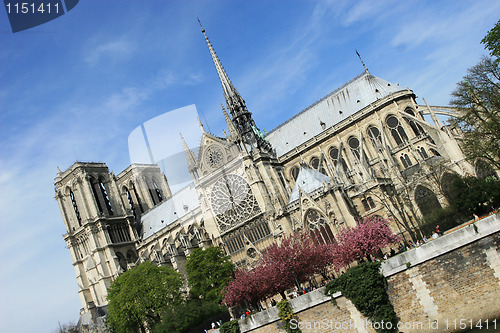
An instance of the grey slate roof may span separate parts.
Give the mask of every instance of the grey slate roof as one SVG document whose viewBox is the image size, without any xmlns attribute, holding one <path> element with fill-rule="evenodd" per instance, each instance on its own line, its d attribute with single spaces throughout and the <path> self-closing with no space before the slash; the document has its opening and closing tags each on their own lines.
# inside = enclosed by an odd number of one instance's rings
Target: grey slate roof
<svg viewBox="0 0 500 333">
<path fill-rule="evenodd" d="M 365 72 L 355 78 L 334 91 L 269 132 L 266 137 L 276 151 L 279 157 L 286 153 L 348 117 L 354 114 L 378 99 L 383 98 L 397 91 L 406 90 L 396 85 Z"/>
<path fill-rule="evenodd" d="M 296 181 L 295 186 L 290 196 L 288 204 L 299 198 L 299 189 L 306 193 L 310 193 L 315 190 L 322 187 L 324 182 L 330 182 L 330 177 L 323 174 L 317 170 L 313 169 L 306 165 L 301 165 L 301 167 Z"/>
<path fill-rule="evenodd" d="M 190 184 L 176 193 L 169 199 L 145 213 L 141 218 L 143 234 L 143 239 L 146 239 L 163 228 L 181 218 L 193 210 L 199 207 L 200 205 L 197 192 L 193 183 Z"/>
</svg>

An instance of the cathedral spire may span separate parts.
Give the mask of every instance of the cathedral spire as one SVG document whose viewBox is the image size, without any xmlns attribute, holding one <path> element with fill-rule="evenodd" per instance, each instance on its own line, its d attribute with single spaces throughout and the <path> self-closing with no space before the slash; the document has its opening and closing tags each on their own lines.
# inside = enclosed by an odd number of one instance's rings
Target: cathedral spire
<svg viewBox="0 0 500 333">
<path fill-rule="evenodd" d="M 228 108 L 233 112 L 232 108 L 236 104 L 243 104 L 238 106 L 244 106 L 244 100 L 243 100 L 229 78 L 216 53 L 210 41 L 207 36 L 199 18 L 198 17 L 198 21 L 202 30 L 201 30 L 204 36 L 215 66 L 221 83 Z M 233 117 L 236 115 L 232 113 Z"/>
<path fill-rule="evenodd" d="M 361 62 L 364 68 L 366 73 L 369 74 L 370 74 L 368 69 L 362 59 L 360 55 L 356 49 L 355 51 Z"/>
<path fill-rule="evenodd" d="M 192 172 L 196 169 L 196 162 L 194 154 L 189 148 L 183 137 L 181 133 L 179 133 L 183 144 L 183 146 L 188 164 L 188 169 L 191 173 Z"/>
<path fill-rule="evenodd" d="M 256 148 L 257 148 L 263 152 L 274 154 L 271 145 L 265 140 L 263 135 L 258 129 L 251 115 L 246 106 L 245 102 L 229 78 L 205 32 L 205 30 L 198 19 L 200 26 L 214 63 L 222 86 L 226 102 L 227 108 L 232 118 L 232 122 L 238 135 L 244 143 Z"/>
</svg>

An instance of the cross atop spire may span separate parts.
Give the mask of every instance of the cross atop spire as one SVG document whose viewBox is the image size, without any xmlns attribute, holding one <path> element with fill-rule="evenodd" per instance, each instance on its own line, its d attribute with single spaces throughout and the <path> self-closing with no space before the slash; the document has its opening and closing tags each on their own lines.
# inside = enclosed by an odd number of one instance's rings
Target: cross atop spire
<svg viewBox="0 0 500 333">
<path fill-rule="evenodd" d="M 364 68 L 366 73 L 369 74 L 368 68 L 366 66 L 357 50 L 355 50 L 355 51 L 361 62 Z"/>
</svg>

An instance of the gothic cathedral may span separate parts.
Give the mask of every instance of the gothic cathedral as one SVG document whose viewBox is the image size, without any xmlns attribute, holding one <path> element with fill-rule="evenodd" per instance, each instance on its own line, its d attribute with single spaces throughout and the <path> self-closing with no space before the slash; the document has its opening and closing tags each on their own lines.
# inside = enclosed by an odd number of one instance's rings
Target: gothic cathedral
<svg viewBox="0 0 500 333">
<path fill-rule="evenodd" d="M 107 288 L 118 275 L 145 260 L 171 266 L 184 273 L 186 258 L 195 247 L 221 246 L 237 265 L 252 265 L 263 249 L 283 236 L 301 230 L 312 232 L 326 242 L 333 240 L 341 228 L 355 225 L 358 218 L 376 214 L 393 220 L 392 230 L 407 237 L 413 237 L 421 220 L 436 208 L 445 207 L 448 203 L 440 184 L 453 173 L 473 175 L 476 171 L 465 159 L 460 147 L 461 131 L 440 122 L 436 114 L 454 115 L 454 108 L 417 105 L 414 92 L 371 75 L 367 68 L 359 75 L 266 134 L 260 131 L 242 97 L 232 84 L 202 27 L 203 33 L 221 83 L 227 107 L 221 107 L 229 131 L 219 136 L 206 132 L 200 122 L 202 140 L 197 153 L 190 149 L 182 137 L 187 163 L 193 182 L 175 193 L 171 193 L 168 181 L 156 164 L 132 164 L 116 176 L 104 163 L 77 162 L 64 172 L 58 171 L 54 182 L 56 195 L 67 232 L 63 237 L 71 254 L 83 307 L 82 312 L 95 318 L 106 306 Z M 423 115 L 428 115 L 434 124 L 426 122 Z"/>
</svg>

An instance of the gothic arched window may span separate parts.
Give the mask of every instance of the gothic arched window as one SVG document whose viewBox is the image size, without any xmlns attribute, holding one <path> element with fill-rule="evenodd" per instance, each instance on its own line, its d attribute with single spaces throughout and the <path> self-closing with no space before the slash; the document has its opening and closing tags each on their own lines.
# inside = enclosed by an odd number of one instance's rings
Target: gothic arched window
<svg viewBox="0 0 500 333">
<path fill-rule="evenodd" d="M 365 210 L 366 211 L 370 210 L 374 208 L 375 208 L 375 204 L 372 198 L 370 197 L 368 197 L 362 200 L 362 202 L 363 206 Z"/>
<path fill-rule="evenodd" d="M 409 119 L 405 117 L 404 118 L 410 126 L 415 135 L 416 136 L 420 136 L 418 135 L 424 134 L 424 131 L 420 124 L 419 124 L 412 119 Z M 408 108 L 404 110 L 408 114 L 414 117 L 415 117 L 415 114 L 411 108 Z"/>
<path fill-rule="evenodd" d="M 326 243 L 333 242 L 335 239 L 331 230 L 325 218 L 321 213 L 316 210 L 310 209 L 305 216 L 305 220 L 310 231 L 313 237 L 318 241 L 322 243 Z"/>
<path fill-rule="evenodd" d="M 378 128 L 374 126 L 369 126 L 369 127 L 367 131 L 373 145 L 375 149 L 376 149 L 382 145 L 381 134 Z"/>
<path fill-rule="evenodd" d="M 157 196 L 159 202 L 162 202 L 163 200 L 163 198 L 160 190 L 156 182 L 153 179 L 153 184 L 155 192 Z"/>
<path fill-rule="evenodd" d="M 100 179 L 99 184 L 100 189 L 109 215 L 114 215 L 114 213 L 112 209 L 109 197 L 105 186 L 102 180 L 103 179 Z"/>
<path fill-rule="evenodd" d="M 90 177 L 89 180 L 89 181 L 92 191 L 97 207 L 99 213 L 101 214 L 105 213 L 104 212 L 102 208 L 100 197 L 99 197 L 97 188 L 99 188 L 100 187 L 98 183 L 94 178 Z"/>
<path fill-rule="evenodd" d="M 129 205 L 133 213 L 135 218 L 136 218 L 137 220 L 138 216 L 133 200 L 132 196 L 130 192 L 127 187 L 124 187 L 124 191 L 127 197 L 127 199 L 129 203 Z"/>
<path fill-rule="evenodd" d="M 441 209 L 441 206 L 435 194 L 428 188 L 421 185 L 418 185 L 415 191 L 415 200 L 421 212 L 424 217 L 431 215 L 435 211 Z"/>
<path fill-rule="evenodd" d="M 310 164 L 310 165 L 312 168 L 317 170 L 319 166 L 320 162 L 320 159 L 317 157 L 315 157 L 311 159 Z"/>
<path fill-rule="evenodd" d="M 348 140 L 349 148 L 350 146 L 351 150 L 356 158 L 359 160 L 360 160 L 360 142 L 358 138 L 354 137 L 350 137 Z"/>
<path fill-rule="evenodd" d="M 406 154 L 402 154 L 400 157 L 400 159 L 405 169 L 410 167 L 411 165 L 412 167 L 412 163 L 408 155 Z"/>
<path fill-rule="evenodd" d="M 290 173 L 292 178 L 296 181 L 299 173 L 299 169 L 300 170 L 298 166 L 294 166 L 294 168 L 293 166 Z"/>
<path fill-rule="evenodd" d="M 428 159 L 429 157 L 424 147 L 418 147 L 417 150 L 420 156 L 424 159 Z"/>
<path fill-rule="evenodd" d="M 386 121 L 387 125 L 391 132 L 392 137 L 393 137 L 397 145 L 401 145 L 403 143 L 408 141 L 408 138 L 399 120 L 394 116 L 392 115 L 388 117 Z"/>
<path fill-rule="evenodd" d="M 70 188 L 70 192 L 69 192 L 73 207 L 79 226 L 81 226 L 81 218 L 76 201 L 74 194 Z"/>
<path fill-rule="evenodd" d="M 340 153 L 339 149 L 335 147 L 331 147 L 329 150 L 329 155 L 331 159 L 333 162 L 334 166 L 338 168 L 338 164 L 340 159 L 340 164 L 342 169 L 347 172 L 348 171 L 349 171 L 348 167 L 343 157 L 338 155 L 340 155 Z"/>
<path fill-rule="evenodd" d="M 144 212 L 144 210 L 142 206 L 141 201 L 139 194 L 136 189 L 134 183 L 130 183 L 131 189 L 135 196 L 136 197 L 139 210 L 140 213 Z"/>
<path fill-rule="evenodd" d="M 322 166 L 321 160 L 317 157 L 313 157 L 310 162 L 310 166 L 314 169 L 317 170 L 326 175 L 327 174 L 325 169 Z"/>
</svg>

